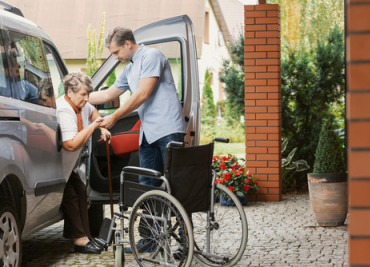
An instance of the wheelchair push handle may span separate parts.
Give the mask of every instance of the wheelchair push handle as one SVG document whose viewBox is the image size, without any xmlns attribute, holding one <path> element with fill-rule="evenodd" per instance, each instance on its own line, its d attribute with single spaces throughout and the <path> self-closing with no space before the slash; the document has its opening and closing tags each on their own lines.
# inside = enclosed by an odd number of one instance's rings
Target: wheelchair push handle
<svg viewBox="0 0 370 267">
<path fill-rule="evenodd" d="M 216 140 L 216 142 L 229 143 L 229 138 L 225 138 L 217 137 L 213 139 L 212 142 L 213 144 Z"/>
</svg>

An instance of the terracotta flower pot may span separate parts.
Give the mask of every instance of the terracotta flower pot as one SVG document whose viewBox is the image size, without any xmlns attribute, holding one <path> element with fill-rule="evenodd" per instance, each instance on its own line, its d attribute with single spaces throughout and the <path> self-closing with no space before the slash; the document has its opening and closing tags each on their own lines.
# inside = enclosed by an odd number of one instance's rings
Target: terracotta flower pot
<svg viewBox="0 0 370 267">
<path fill-rule="evenodd" d="M 308 173 L 308 184 L 311 206 L 313 212 L 316 220 L 320 226 L 336 226 L 343 225 L 346 219 L 348 210 L 347 183 L 347 175 L 344 173 L 339 173 L 335 174 L 331 173 L 323 174 Z"/>
</svg>

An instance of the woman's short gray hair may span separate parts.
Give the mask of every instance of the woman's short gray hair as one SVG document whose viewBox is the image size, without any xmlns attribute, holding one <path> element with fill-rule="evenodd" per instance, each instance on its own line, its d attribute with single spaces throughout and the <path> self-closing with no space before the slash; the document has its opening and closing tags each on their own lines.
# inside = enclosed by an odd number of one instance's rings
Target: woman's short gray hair
<svg viewBox="0 0 370 267">
<path fill-rule="evenodd" d="M 83 87 L 88 91 L 86 92 L 91 93 L 93 90 L 91 78 L 85 74 L 81 72 L 73 72 L 66 75 L 63 80 L 63 85 L 65 93 L 66 95 L 68 91 L 69 88 L 72 92 L 77 93 L 81 87 Z"/>
<path fill-rule="evenodd" d="M 108 34 L 105 40 L 105 45 L 108 49 L 109 47 L 113 41 L 119 46 L 123 46 L 126 40 L 132 42 L 130 43 L 136 44 L 136 41 L 133 33 L 132 30 L 129 29 L 124 27 L 116 26 L 118 27 L 113 28 Z"/>
</svg>

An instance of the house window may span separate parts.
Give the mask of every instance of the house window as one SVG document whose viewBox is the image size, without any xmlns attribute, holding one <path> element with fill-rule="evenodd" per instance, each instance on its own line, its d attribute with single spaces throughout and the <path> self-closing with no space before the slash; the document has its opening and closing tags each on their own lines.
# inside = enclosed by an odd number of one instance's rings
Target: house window
<svg viewBox="0 0 370 267">
<path fill-rule="evenodd" d="M 204 33 L 204 43 L 209 44 L 209 12 L 205 12 L 205 18 Z"/>
</svg>

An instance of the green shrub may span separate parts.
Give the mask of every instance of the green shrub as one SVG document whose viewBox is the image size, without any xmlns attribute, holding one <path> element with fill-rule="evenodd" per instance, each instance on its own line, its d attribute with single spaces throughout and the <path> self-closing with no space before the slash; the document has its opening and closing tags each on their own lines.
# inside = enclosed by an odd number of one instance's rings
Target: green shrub
<svg viewBox="0 0 370 267">
<path fill-rule="evenodd" d="M 342 173 L 346 171 L 345 164 L 343 158 L 343 156 L 338 138 L 333 129 L 332 125 L 329 121 L 324 123 L 320 132 L 320 136 L 315 156 L 315 161 L 313 169 L 313 173 Z"/>
</svg>

